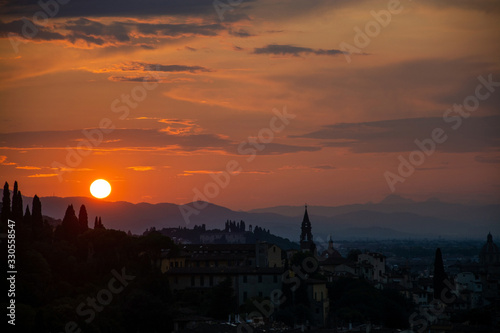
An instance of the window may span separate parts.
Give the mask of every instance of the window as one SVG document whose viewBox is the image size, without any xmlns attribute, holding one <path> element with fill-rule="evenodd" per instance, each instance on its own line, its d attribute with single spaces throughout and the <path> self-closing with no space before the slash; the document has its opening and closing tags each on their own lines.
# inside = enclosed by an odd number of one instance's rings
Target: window
<svg viewBox="0 0 500 333">
<path fill-rule="evenodd" d="M 274 245 L 273 250 L 274 254 L 276 251 L 276 247 Z"/>
<path fill-rule="evenodd" d="M 191 286 L 195 286 L 195 277 L 193 276 L 191 276 Z"/>
<path fill-rule="evenodd" d="M 263 296 L 263 293 L 261 292 L 258 293 L 260 298 L 261 297 Z"/>
<path fill-rule="evenodd" d="M 178 284 L 178 278 L 176 275 L 174 278 L 174 283 L 177 284 Z"/>
<path fill-rule="evenodd" d="M 204 286 L 204 277 L 202 274 L 200 277 L 200 286 Z"/>
<path fill-rule="evenodd" d="M 261 283 L 262 283 L 262 275 L 258 275 L 258 282 Z"/>
<path fill-rule="evenodd" d="M 247 283 L 247 275 L 244 275 L 243 278 L 243 283 Z"/>
<path fill-rule="evenodd" d="M 248 297 L 247 292 L 243 292 L 243 301 L 246 301 Z"/>
<path fill-rule="evenodd" d="M 276 283 L 277 283 L 278 279 L 278 277 L 275 273 L 275 275 L 273 275 L 273 282 Z"/>
<path fill-rule="evenodd" d="M 212 286 L 213 286 L 213 278 L 212 274 L 209 278 L 209 285 Z"/>
</svg>

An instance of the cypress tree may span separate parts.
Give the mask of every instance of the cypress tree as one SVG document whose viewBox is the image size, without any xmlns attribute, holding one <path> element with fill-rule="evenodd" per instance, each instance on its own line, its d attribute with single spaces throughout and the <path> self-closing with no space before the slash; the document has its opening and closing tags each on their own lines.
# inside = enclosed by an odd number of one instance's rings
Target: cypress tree
<svg viewBox="0 0 500 333">
<path fill-rule="evenodd" d="M 79 233 L 82 233 L 88 230 L 88 216 L 87 211 L 85 205 L 82 204 L 79 211 L 78 221 L 79 229 Z"/>
<path fill-rule="evenodd" d="M 10 195 L 9 186 L 8 182 L 5 182 L 4 186 L 2 204 L 1 217 L 2 225 L 7 225 L 8 219 L 9 219 L 11 215 L 11 210 L 10 212 L 11 206 Z"/>
<path fill-rule="evenodd" d="M 437 248 L 435 255 L 434 268 L 433 284 L 434 292 L 434 299 L 439 300 L 442 292 L 446 287 L 444 282 L 447 278 L 444 268 L 443 260 L 442 255 L 440 248 Z"/>
<path fill-rule="evenodd" d="M 41 202 L 38 196 L 36 194 L 33 199 L 32 206 L 32 212 L 31 219 L 33 231 L 37 236 L 41 231 L 43 226 L 43 222 L 42 211 Z"/>
<path fill-rule="evenodd" d="M 98 224 L 99 222 L 99 228 L 104 229 L 105 229 L 104 225 L 102 224 L 102 220 L 100 216 L 99 219 Z"/>
<path fill-rule="evenodd" d="M 24 223 L 29 225 L 30 223 L 31 225 L 31 215 L 28 204 L 26 207 L 25 213 L 23 219 Z"/>
<path fill-rule="evenodd" d="M 71 241 L 75 240 L 78 234 L 79 226 L 79 222 L 72 204 L 67 207 L 62 223 L 59 227 L 60 229 L 60 235 L 63 239 Z"/>
<path fill-rule="evenodd" d="M 18 204 L 18 185 L 17 181 L 15 181 L 13 189 L 12 198 L 12 210 L 11 208 L 12 216 Z"/>
<path fill-rule="evenodd" d="M 15 195 L 13 195 L 12 212 L 12 216 L 15 222 L 22 222 L 23 220 L 23 204 L 21 191 L 17 191 Z M 17 186 L 17 181 L 16 184 Z"/>
</svg>

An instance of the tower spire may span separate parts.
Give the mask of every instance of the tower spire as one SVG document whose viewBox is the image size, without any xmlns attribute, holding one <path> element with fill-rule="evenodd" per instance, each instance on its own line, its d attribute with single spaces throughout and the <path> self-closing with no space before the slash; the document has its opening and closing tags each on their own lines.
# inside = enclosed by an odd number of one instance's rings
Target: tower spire
<svg viewBox="0 0 500 333">
<path fill-rule="evenodd" d="M 315 253 L 316 247 L 313 241 L 312 231 L 311 233 L 312 228 L 311 223 L 309 219 L 307 207 L 307 204 L 305 204 L 305 208 L 303 220 L 301 226 L 300 244 L 302 250 L 307 250 L 313 253 Z"/>
</svg>

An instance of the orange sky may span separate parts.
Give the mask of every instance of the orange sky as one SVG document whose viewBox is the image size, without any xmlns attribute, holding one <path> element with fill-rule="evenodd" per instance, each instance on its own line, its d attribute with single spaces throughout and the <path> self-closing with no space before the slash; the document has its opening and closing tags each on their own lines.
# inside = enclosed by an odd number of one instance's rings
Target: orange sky
<svg viewBox="0 0 500 333">
<path fill-rule="evenodd" d="M 434 196 L 449 201 L 499 203 L 500 194 L 500 82 L 500 43 L 500 6 L 497 1 L 346 1 L 220 1 L 228 6 L 216 9 L 213 1 L 144 1 L 138 8 L 137 1 L 73 1 L 44 10 L 33 0 L 20 7 L 16 1 L 5 1 L 1 6 L 0 73 L 0 181 L 19 182 L 24 195 L 88 196 L 91 181 L 101 177 L 112 183 L 111 201 L 188 203 L 199 198 L 198 191 L 209 201 L 238 210 L 286 204 L 336 205 L 380 200 L 392 192 L 421 200 Z M 400 157 L 409 161 L 411 152 L 419 149 L 414 140 L 429 140 L 437 127 L 448 138 L 427 155 L 415 153 L 416 169 L 408 177 L 399 173 Z M 447 109 L 477 100 L 471 112 Z M 228 165 L 240 171 L 227 174 Z"/>
</svg>

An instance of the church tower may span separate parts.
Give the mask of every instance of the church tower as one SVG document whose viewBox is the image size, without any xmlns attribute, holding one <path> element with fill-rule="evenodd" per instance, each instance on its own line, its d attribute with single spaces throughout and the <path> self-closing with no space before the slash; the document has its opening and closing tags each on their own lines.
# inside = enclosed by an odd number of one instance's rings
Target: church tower
<svg viewBox="0 0 500 333">
<path fill-rule="evenodd" d="M 313 238 L 311 230 L 311 223 L 309 219 L 307 208 L 307 204 L 305 207 L 305 211 L 303 219 L 301 226 L 300 245 L 301 251 L 306 252 L 304 251 L 309 251 L 314 255 L 316 255 L 316 246 L 314 242 L 313 243 Z"/>
</svg>

